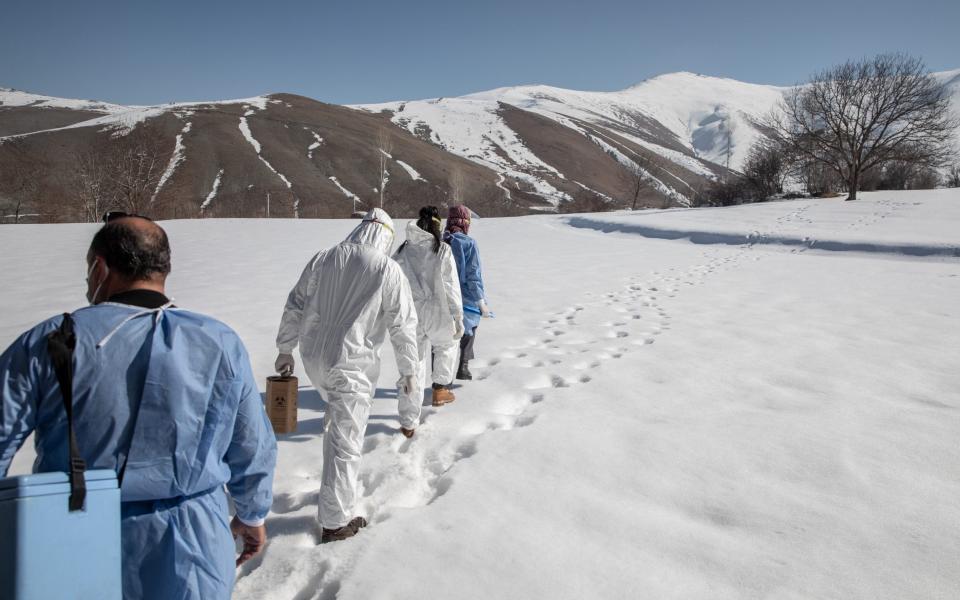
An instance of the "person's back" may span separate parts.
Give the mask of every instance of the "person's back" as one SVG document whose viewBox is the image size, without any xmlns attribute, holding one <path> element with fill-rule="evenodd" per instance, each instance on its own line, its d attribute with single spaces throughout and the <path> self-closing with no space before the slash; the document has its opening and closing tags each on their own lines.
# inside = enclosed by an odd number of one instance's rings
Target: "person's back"
<svg viewBox="0 0 960 600">
<path fill-rule="evenodd" d="M 417 319 L 407 282 L 399 266 L 387 256 L 393 241 L 393 221 L 380 209 L 372 209 L 344 242 L 317 254 L 307 265 L 287 298 L 277 337 L 278 357 L 274 367 L 282 374 L 294 372 L 293 350 L 298 346 L 310 381 L 326 401 L 322 479 L 318 507 L 322 543 L 341 540 L 356 534 L 367 523 L 363 517 L 353 515 L 358 499 L 358 478 L 365 429 L 380 369 L 379 349 L 389 331 L 401 380 L 398 384 L 405 390 L 414 390 L 417 356 L 416 333 Z M 411 411 L 409 406 L 401 406 L 401 423 Z"/>
<path fill-rule="evenodd" d="M 230 328 L 212 318 L 173 307 L 164 294 L 156 289 L 126 289 L 97 304 L 71 314 L 76 340 L 73 363 L 74 421 L 80 454 L 90 469 L 114 469 L 122 479 L 121 493 L 123 580 L 124 598 L 229 598 L 235 571 L 235 548 L 231 528 L 239 528 L 244 537 L 261 527 L 272 500 L 271 485 L 276 452 L 275 443 L 242 341 Z M 34 431 L 37 454 L 34 472 L 68 471 L 67 422 L 60 391 L 47 351 L 47 334 L 58 328 L 64 317 L 58 315 L 26 332 L 0 356 L 0 391 L 4 408 L 0 416 L 0 472 L 5 473 L 13 456 L 27 435 Z M 98 302 L 100 290 L 117 285 L 117 264 L 110 271 L 96 254 L 90 271 L 92 280 L 100 280 L 90 301 Z M 230 525 L 225 486 L 230 493 L 240 521 Z"/>
<path fill-rule="evenodd" d="M 477 308 L 477 314 L 479 314 L 479 306 L 485 297 L 483 283 L 479 268 L 479 256 L 475 240 L 465 233 L 458 231 L 446 233 L 445 240 L 449 244 L 453 256 L 458 268 L 458 277 L 460 284 L 463 301 L 466 305 Z"/>
<path fill-rule="evenodd" d="M 452 337 L 456 329 L 455 322 L 450 316 L 460 311 L 459 301 L 455 301 L 451 301 L 455 293 L 457 300 L 460 296 L 459 282 L 456 278 L 456 268 L 450 269 L 451 282 L 445 281 L 444 270 L 452 259 L 451 247 L 446 243 L 440 243 L 435 249 L 433 236 L 416 226 L 415 222 L 411 221 L 407 229 L 407 241 L 394 257 L 410 283 L 411 291 L 418 316 L 420 333 L 428 335 L 432 333 L 431 329 L 441 329 L 448 337 Z M 447 289 L 449 283 L 456 285 L 457 290 Z"/>
<path fill-rule="evenodd" d="M 409 281 L 418 317 L 418 344 L 420 355 L 420 368 L 418 379 L 423 380 L 428 373 L 432 382 L 432 405 L 442 406 L 455 400 L 456 396 L 450 389 L 456 368 L 458 341 L 463 334 L 462 302 L 456 266 L 450 246 L 441 240 L 439 212 L 433 205 L 420 208 L 419 219 L 408 223 L 406 231 L 407 238 L 394 257 Z M 411 404 L 419 398 L 409 398 Z"/>
<path fill-rule="evenodd" d="M 378 348 L 384 340 L 388 325 L 388 317 L 380 307 L 384 302 L 384 293 L 391 293 L 399 286 L 398 279 L 403 277 L 398 265 L 382 252 L 367 244 L 346 241 L 315 255 L 294 292 L 300 294 L 301 317 L 296 331 L 289 331 L 291 340 L 297 340 L 309 376 L 313 382 L 324 382 L 332 388 L 356 387 L 356 383 L 335 376 L 343 370 L 354 371 L 357 376 L 364 376 L 363 372 L 354 368 L 358 364 L 372 364 Z M 376 373 L 366 373 L 365 382 L 371 391 L 376 379 Z M 303 331 L 310 334 L 299 336 Z"/>
<path fill-rule="evenodd" d="M 462 205 L 450 207 L 444 239 L 449 244 L 456 263 L 462 296 L 464 335 L 460 341 L 461 351 L 456 375 L 457 379 L 472 379 L 468 364 L 474 356 L 474 348 L 477 330 L 482 316 L 489 316 L 478 248 L 475 240 L 469 236 L 471 217 L 469 209 Z"/>
<path fill-rule="evenodd" d="M 72 313 L 77 340 L 74 365 L 74 418 L 83 454 L 90 468 L 120 469 L 129 445 L 131 449 L 124 474 L 122 493 L 123 502 L 193 496 L 229 482 L 229 467 L 223 460 L 231 444 L 232 426 L 237 417 L 242 395 L 260 397 L 256 389 L 245 389 L 248 359 L 239 338 L 231 329 L 214 319 L 188 311 L 170 308 L 153 310 L 138 306 L 111 302 L 85 308 Z M 68 471 L 66 419 L 52 366 L 39 362 L 36 375 L 43 396 L 37 398 L 35 472 Z M 59 316 L 40 324 L 16 342 L 33 349 L 28 355 L 44 356 L 47 334 L 57 328 L 64 317 Z M 177 424 L 202 423 L 200 435 L 183 435 Z"/>
</svg>

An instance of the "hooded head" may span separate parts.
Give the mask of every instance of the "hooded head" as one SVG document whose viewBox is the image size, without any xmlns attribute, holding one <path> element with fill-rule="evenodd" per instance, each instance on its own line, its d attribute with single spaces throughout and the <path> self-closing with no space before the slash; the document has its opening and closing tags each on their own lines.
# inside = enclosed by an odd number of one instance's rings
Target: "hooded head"
<svg viewBox="0 0 960 600">
<path fill-rule="evenodd" d="M 379 208 L 372 208 L 363 218 L 361 222 L 346 238 L 347 242 L 370 245 L 388 255 L 394 239 L 394 225 L 392 220 L 386 212 Z"/>
<path fill-rule="evenodd" d="M 452 232 L 461 232 L 465 234 L 469 233 L 471 214 L 469 209 L 464 205 L 457 205 L 449 208 L 446 230 Z"/>
</svg>

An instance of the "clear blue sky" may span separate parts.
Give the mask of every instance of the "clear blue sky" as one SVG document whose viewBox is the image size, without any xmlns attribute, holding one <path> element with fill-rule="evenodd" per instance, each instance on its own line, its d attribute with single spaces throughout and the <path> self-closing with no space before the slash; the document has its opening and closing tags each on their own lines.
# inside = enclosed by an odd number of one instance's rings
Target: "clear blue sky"
<svg viewBox="0 0 960 600">
<path fill-rule="evenodd" d="M 371 0 L 259 1 L 70 1 L 4 0 L 0 20 L 0 85 L 57 96 L 146 104 L 191 100 L 236 98 L 274 92 L 292 92 L 335 103 L 355 103 L 459 95 L 501 86 L 540 83 L 576 89 L 611 90 L 623 88 L 660 73 L 684 70 L 760 83 L 793 84 L 817 70 L 852 57 L 899 50 L 922 57 L 932 70 L 960 69 L 960 0 L 805 0 L 783 1 L 595 0 L 413 0 L 385 2 Z"/>
</svg>

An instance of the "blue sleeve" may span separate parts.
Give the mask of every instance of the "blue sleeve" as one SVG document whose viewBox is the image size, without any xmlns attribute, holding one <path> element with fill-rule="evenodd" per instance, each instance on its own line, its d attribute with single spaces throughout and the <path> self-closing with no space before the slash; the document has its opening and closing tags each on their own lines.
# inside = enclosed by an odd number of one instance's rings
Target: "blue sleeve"
<svg viewBox="0 0 960 600">
<path fill-rule="evenodd" d="M 37 353 L 46 351 L 46 344 L 36 341 L 43 338 L 41 334 L 50 327 L 41 326 L 22 335 L 0 356 L 0 427 L 0 476 L 6 476 L 12 459 L 27 437 L 31 434 L 35 427 L 40 394 L 39 387 L 41 363 L 42 356 Z"/>
<path fill-rule="evenodd" d="M 468 292 L 466 295 L 477 303 L 486 298 L 478 249 L 475 242 L 470 246 L 470 250 L 465 257 L 465 286 Z"/>
<path fill-rule="evenodd" d="M 251 369 L 249 357 L 238 340 L 239 352 L 236 368 L 239 385 L 240 401 L 230 445 L 225 458 L 232 474 L 227 486 L 234 501 L 238 518 L 248 525 L 259 525 L 269 512 L 272 502 L 272 486 L 277 453 L 276 441 Z"/>
</svg>

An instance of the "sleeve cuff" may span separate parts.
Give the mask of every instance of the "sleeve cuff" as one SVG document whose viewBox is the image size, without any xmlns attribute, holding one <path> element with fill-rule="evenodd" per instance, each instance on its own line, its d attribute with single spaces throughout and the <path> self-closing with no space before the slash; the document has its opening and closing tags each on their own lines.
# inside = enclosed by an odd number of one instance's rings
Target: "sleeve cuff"
<svg viewBox="0 0 960 600">
<path fill-rule="evenodd" d="M 242 523 L 247 526 L 252 527 L 258 527 L 263 526 L 265 522 L 265 518 L 255 519 L 245 519 L 237 515 L 237 519 Z"/>
</svg>

